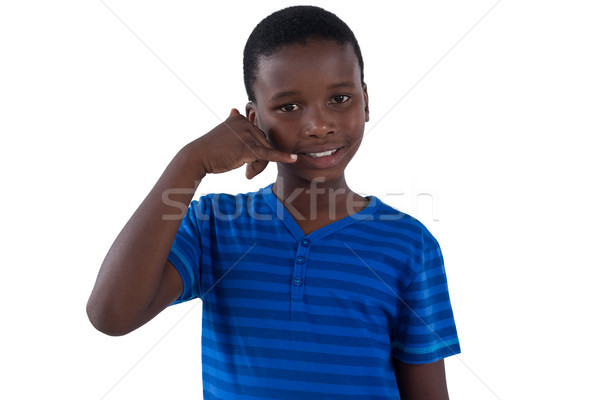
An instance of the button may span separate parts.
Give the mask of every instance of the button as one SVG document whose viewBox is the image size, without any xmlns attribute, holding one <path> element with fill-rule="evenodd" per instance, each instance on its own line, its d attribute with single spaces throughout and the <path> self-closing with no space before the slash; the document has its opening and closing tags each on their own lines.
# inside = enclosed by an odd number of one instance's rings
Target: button
<svg viewBox="0 0 600 400">
<path fill-rule="evenodd" d="M 305 262 L 305 258 L 303 256 L 300 256 L 296 257 L 296 262 L 299 264 L 303 264 Z"/>
<path fill-rule="evenodd" d="M 298 277 L 297 276 L 294 280 L 294 285 L 297 286 L 301 286 L 303 282 L 302 278 Z"/>
<path fill-rule="evenodd" d="M 305 238 L 301 241 L 301 245 L 304 247 L 308 247 L 310 244 L 310 240 Z"/>
</svg>

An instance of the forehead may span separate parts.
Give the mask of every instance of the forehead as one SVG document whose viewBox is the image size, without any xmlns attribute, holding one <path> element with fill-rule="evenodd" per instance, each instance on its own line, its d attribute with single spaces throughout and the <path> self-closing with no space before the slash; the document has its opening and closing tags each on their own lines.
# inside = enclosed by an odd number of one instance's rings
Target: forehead
<svg viewBox="0 0 600 400">
<path fill-rule="evenodd" d="M 259 58 L 255 87 L 256 101 L 268 100 L 278 92 L 298 92 L 302 93 L 325 89 L 330 86 L 344 82 L 350 82 L 357 87 L 361 86 L 358 60 L 353 48 L 350 44 L 340 44 L 334 41 L 321 41 L 313 40 L 303 44 L 297 44 L 286 46 L 271 55 Z"/>
</svg>

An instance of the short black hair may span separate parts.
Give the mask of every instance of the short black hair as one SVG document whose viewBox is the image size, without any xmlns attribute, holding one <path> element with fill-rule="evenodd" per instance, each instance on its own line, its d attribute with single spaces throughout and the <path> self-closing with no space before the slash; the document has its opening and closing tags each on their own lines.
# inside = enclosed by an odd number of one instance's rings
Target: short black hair
<svg viewBox="0 0 600 400">
<path fill-rule="evenodd" d="M 275 12 L 263 19 L 254 29 L 250 35 L 245 46 L 243 56 L 243 64 L 244 82 L 249 101 L 255 101 L 254 87 L 257 77 L 258 62 L 260 57 L 269 56 L 285 46 L 299 43 L 305 45 L 308 39 L 316 39 L 333 40 L 341 44 L 351 44 L 357 57 L 361 75 L 361 83 L 364 83 L 364 64 L 360 48 L 354 34 L 347 24 L 334 14 L 321 8 L 313 6 L 292 6 Z"/>
</svg>

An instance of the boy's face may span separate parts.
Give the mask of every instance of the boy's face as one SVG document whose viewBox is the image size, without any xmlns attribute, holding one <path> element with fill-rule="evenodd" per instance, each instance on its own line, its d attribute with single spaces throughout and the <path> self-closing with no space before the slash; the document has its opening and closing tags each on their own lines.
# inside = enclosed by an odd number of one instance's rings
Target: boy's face
<svg viewBox="0 0 600 400">
<path fill-rule="evenodd" d="M 310 181 L 318 178 L 332 181 L 343 176 L 344 170 L 358 149 L 363 136 L 365 123 L 369 119 L 367 88 L 361 84 L 359 63 L 351 44 L 341 45 L 334 41 L 310 40 L 306 45 L 296 44 L 284 47 L 271 56 L 260 59 L 254 89 L 256 100 L 246 106 L 247 117 L 266 134 L 267 138 L 274 148 L 298 154 L 298 160 L 293 164 L 278 163 L 279 175 Z"/>
</svg>

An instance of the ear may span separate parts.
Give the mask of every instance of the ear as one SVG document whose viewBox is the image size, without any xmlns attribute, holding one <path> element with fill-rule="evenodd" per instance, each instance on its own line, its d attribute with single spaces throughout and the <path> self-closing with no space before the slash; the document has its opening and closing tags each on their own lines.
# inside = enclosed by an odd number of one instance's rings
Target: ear
<svg viewBox="0 0 600 400">
<path fill-rule="evenodd" d="M 246 117 L 253 125 L 258 126 L 258 120 L 256 110 L 254 105 L 253 102 L 248 102 L 245 109 L 246 111 Z"/>
<path fill-rule="evenodd" d="M 365 107 L 365 122 L 368 122 L 369 120 L 369 109 L 368 96 L 367 87 L 366 83 L 363 83 L 363 92 Z"/>
</svg>

